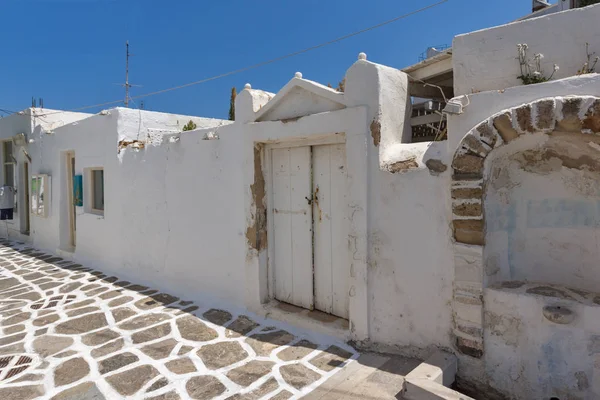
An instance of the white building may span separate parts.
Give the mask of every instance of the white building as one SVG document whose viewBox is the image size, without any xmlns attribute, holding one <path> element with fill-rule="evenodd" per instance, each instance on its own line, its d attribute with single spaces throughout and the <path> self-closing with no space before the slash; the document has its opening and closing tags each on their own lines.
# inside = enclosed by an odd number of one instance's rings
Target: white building
<svg viewBox="0 0 600 400">
<path fill-rule="evenodd" d="M 353 341 L 359 347 L 427 357 L 437 347 L 458 355 L 460 384 L 484 390 L 490 399 L 497 393 L 521 399 L 571 398 L 594 399 L 600 397 L 600 281 L 598 232 L 600 228 L 600 75 L 593 73 L 576 75 L 587 58 L 586 49 L 600 53 L 600 5 L 546 15 L 455 37 L 452 50 L 402 71 L 372 63 L 362 54 L 346 73 L 346 90 L 343 94 L 297 75 L 275 95 L 247 87 L 236 98 L 236 123 L 118 108 L 94 116 L 31 110 L 37 118 L 17 115 L 0 120 L 0 133 L 5 140 L 24 132 L 28 139 L 11 147 L 17 166 L 4 166 L 5 176 L 13 168 L 24 173 L 15 179 L 21 204 L 8 236 L 24 239 L 38 247 L 191 299 L 211 295 L 236 306 Z M 413 78 L 450 83 L 454 97 L 448 107 L 447 141 L 412 143 L 410 95 L 426 97 L 429 88 Z M 532 53 L 543 53 L 542 72 L 549 76 L 557 63 L 560 67 L 549 82 L 522 86 L 516 46 L 525 42 Z M 26 182 L 37 176 L 36 191 L 44 181 L 43 211 L 38 207 L 30 215 L 28 237 L 22 204 L 28 201 Z M 62 116 L 62 127 L 36 123 L 43 118 Z M 81 207 L 72 196 L 80 175 L 83 186 Z M 188 120 L 196 122 L 197 130 L 181 132 Z"/>
</svg>

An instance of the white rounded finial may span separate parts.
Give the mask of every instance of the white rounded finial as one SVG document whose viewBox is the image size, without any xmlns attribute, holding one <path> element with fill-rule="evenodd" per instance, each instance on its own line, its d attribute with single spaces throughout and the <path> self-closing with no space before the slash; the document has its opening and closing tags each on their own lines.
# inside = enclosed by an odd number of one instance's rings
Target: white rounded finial
<svg viewBox="0 0 600 400">
<path fill-rule="evenodd" d="M 250 90 L 252 88 L 250 83 L 246 83 L 244 87 L 244 89 Z"/>
<path fill-rule="evenodd" d="M 302 79 L 303 76 L 301 72 L 296 72 L 295 75 L 296 78 L 301 79 Z"/>
<path fill-rule="evenodd" d="M 358 59 L 361 60 L 367 60 L 367 56 L 366 53 L 362 52 L 360 54 L 359 52 Z"/>
</svg>

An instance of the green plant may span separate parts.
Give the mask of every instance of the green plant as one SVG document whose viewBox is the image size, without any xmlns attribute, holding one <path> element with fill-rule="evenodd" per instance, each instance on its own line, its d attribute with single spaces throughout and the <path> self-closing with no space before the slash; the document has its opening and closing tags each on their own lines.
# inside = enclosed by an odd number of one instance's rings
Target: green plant
<svg viewBox="0 0 600 400">
<path fill-rule="evenodd" d="M 338 86 L 334 89 L 339 92 L 344 92 L 345 90 L 346 78 L 344 77 L 338 84 Z M 330 82 L 329 84 L 328 82 L 327 87 L 333 89 L 333 87 Z"/>
<path fill-rule="evenodd" d="M 589 51 L 589 43 L 586 43 L 586 50 L 587 60 L 583 65 L 583 66 L 579 71 L 578 69 L 577 75 L 587 74 L 596 72 L 595 71 L 595 67 L 598 62 L 600 60 L 600 56 L 597 56 L 592 59 L 592 57 L 596 54 L 595 52 L 591 53 Z"/>
<path fill-rule="evenodd" d="M 230 104 L 229 113 L 229 119 L 230 121 L 234 121 L 235 119 L 235 101 L 237 94 L 236 88 L 234 86 L 231 90 Z"/>
<path fill-rule="evenodd" d="M 541 67 L 541 61 L 544 57 L 543 54 L 539 53 L 534 54 L 533 60 L 528 57 L 527 53 L 528 49 L 528 44 L 517 44 L 519 67 L 520 65 L 520 74 L 517 78 L 521 80 L 525 86 L 527 85 L 545 82 L 551 80 L 555 73 L 559 68 L 558 64 L 554 64 L 553 72 L 550 77 L 546 77 Z"/>
<path fill-rule="evenodd" d="M 183 127 L 183 131 L 188 131 L 195 130 L 197 127 L 197 125 L 191 120 Z"/>
</svg>

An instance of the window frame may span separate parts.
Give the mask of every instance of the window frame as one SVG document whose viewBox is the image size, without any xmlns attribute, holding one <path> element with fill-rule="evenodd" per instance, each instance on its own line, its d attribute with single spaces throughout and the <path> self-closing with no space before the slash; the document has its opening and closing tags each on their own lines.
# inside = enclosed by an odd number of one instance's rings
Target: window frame
<svg viewBox="0 0 600 400">
<path fill-rule="evenodd" d="M 14 154 L 14 144 L 11 138 L 10 140 L 2 140 L 2 150 L 3 172 L 3 184 L 11 186 L 16 189 L 16 165 L 17 165 Z M 12 173 L 12 185 L 9 185 L 7 177 L 8 175 L 7 165 L 11 165 Z M 10 144 L 10 153 L 7 152 L 7 145 Z"/>
<path fill-rule="evenodd" d="M 30 203 L 29 210 L 30 214 L 42 218 L 47 218 L 49 214 L 50 202 L 51 197 L 50 176 L 46 174 L 33 174 L 30 178 Z M 42 203 L 43 205 L 43 212 L 40 212 L 40 190 L 43 185 L 43 189 L 44 199 Z M 33 209 L 34 200 L 34 195 L 36 200 L 35 202 L 36 206 L 35 212 Z M 33 185 L 33 180 L 37 181 L 35 185 Z"/>
<path fill-rule="evenodd" d="M 104 167 L 88 167 L 88 172 L 90 180 L 90 185 L 89 208 L 91 213 L 99 215 L 104 215 L 105 209 L 105 204 L 104 197 L 105 199 L 104 171 Z M 103 208 L 101 209 L 95 208 L 95 171 L 102 171 L 102 198 Z"/>
</svg>

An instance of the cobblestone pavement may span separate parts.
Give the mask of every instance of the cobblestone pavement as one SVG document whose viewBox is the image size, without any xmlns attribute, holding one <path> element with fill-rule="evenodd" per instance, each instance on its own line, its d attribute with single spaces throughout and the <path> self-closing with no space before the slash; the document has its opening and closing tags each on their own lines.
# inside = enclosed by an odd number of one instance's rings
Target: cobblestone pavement
<svg viewBox="0 0 600 400">
<path fill-rule="evenodd" d="M 124 281 L 12 242 L 0 241 L 0 400 L 54 399 L 160 399 L 164 400 L 187 399 L 281 399 L 299 398 L 310 392 L 356 356 L 351 348 L 307 340 L 302 335 L 263 325 L 244 315 L 234 315 L 226 310 L 204 307 L 152 289 Z"/>
</svg>

